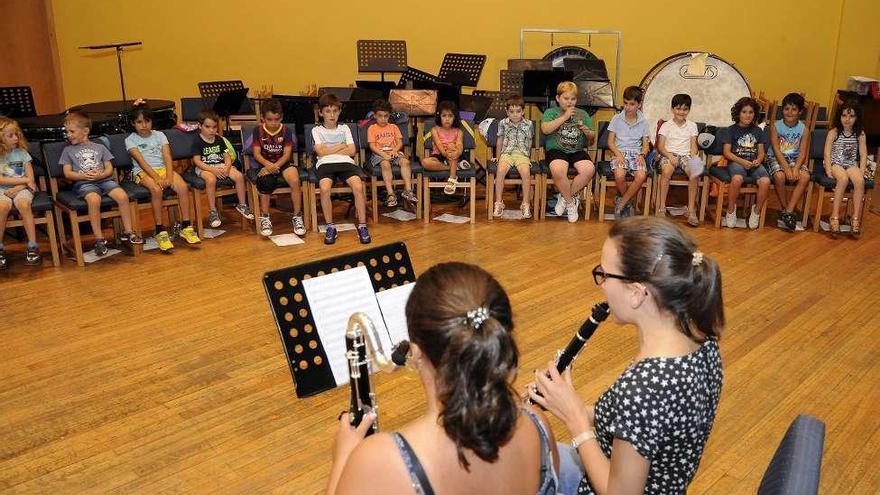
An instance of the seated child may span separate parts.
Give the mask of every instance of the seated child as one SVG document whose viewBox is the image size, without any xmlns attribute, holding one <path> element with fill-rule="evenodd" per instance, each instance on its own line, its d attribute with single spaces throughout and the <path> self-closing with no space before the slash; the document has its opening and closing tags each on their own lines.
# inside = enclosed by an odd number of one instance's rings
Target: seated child
<svg viewBox="0 0 880 495">
<path fill-rule="evenodd" d="M 692 101 L 690 96 L 686 94 L 675 94 L 671 100 L 673 119 L 662 124 L 658 132 L 657 149 L 661 156 L 660 163 L 661 172 L 660 191 L 660 206 L 665 207 L 670 181 L 676 169 L 680 170 L 688 176 L 688 201 L 687 220 L 688 224 L 694 227 L 699 225 L 696 207 L 696 198 L 699 186 L 699 179 L 705 169 L 704 161 L 700 158 L 697 145 L 698 128 L 695 123 L 687 119 Z M 665 208 L 658 208 L 657 216 L 666 216 Z"/>
<path fill-rule="evenodd" d="M 371 153 L 370 160 L 372 166 L 379 165 L 386 190 L 386 206 L 392 208 L 397 206 L 398 201 L 393 189 L 393 166 L 399 167 L 404 186 L 401 196 L 404 200 L 412 204 L 418 203 L 418 199 L 412 191 L 412 176 L 409 162 L 402 151 L 403 147 L 403 139 L 400 130 L 396 124 L 389 123 L 390 114 L 392 109 L 390 103 L 383 99 L 377 99 L 373 105 L 373 113 L 376 123 L 370 125 L 367 130 L 367 139 Z"/>
<path fill-rule="evenodd" d="M 783 229 L 791 232 L 795 231 L 797 222 L 794 210 L 809 183 L 810 177 L 808 167 L 806 163 L 809 155 L 808 138 L 805 134 L 806 128 L 800 117 L 805 107 L 805 98 L 797 93 L 790 93 L 783 98 L 783 118 L 770 127 L 770 140 L 771 152 L 767 154 L 767 169 L 774 182 L 782 210 L 778 215 L 783 224 Z M 786 202 L 786 183 L 796 183 L 795 189 Z"/>
<path fill-rule="evenodd" d="M 448 195 L 455 194 L 457 183 L 457 173 L 459 169 L 465 170 L 470 168 L 470 164 L 461 158 L 464 151 L 463 140 L 463 132 L 460 127 L 460 118 L 456 103 L 449 101 L 443 101 L 438 104 L 435 120 L 435 127 L 431 128 L 431 135 L 432 145 L 431 154 L 422 160 L 422 164 L 426 170 L 435 171 L 449 171 L 449 177 L 443 191 Z"/>
<path fill-rule="evenodd" d="M 730 113 L 735 124 L 729 127 L 723 137 L 723 156 L 728 162 L 728 170 L 730 174 L 729 202 L 724 224 L 729 228 L 735 228 L 737 222 L 736 205 L 741 187 L 746 176 L 756 179 L 758 189 L 757 204 L 753 204 L 748 219 L 748 227 L 753 230 L 759 227 L 760 213 L 767 199 L 770 181 L 768 171 L 764 166 L 766 144 L 764 132 L 755 122 L 759 112 L 759 104 L 752 97 L 741 97 L 732 108 Z"/>
<path fill-rule="evenodd" d="M 640 109 L 644 93 L 640 87 L 630 86 L 624 90 L 624 109 L 612 118 L 608 127 L 608 148 L 614 156 L 611 163 L 618 194 L 614 197 L 616 218 L 628 217 L 633 215 L 633 209 L 632 200 L 647 179 L 647 170 L 646 157 L 649 150 L 649 133 L 646 119 Z M 627 187 L 627 177 L 632 177 L 632 183 Z"/>
<path fill-rule="evenodd" d="M 505 207 L 503 200 L 504 179 L 510 169 L 515 168 L 518 172 L 522 180 L 522 200 L 520 208 L 523 218 L 527 219 L 531 217 L 529 197 L 531 174 L 531 164 L 530 153 L 534 137 L 534 132 L 532 122 L 523 118 L 524 114 L 524 101 L 521 96 L 513 95 L 507 99 L 506 108 L 507 117 L 501 120 L 498 125 L 496 145 L 496 155 L 498 159 L 495 187 L 496 200 L 494 206 L 493 217 L 501 217 Z"/>
<path fill-rule="evenodd" d="M 28 239 L 24 264 L 32 266 L 40 265 L 42 260 L 36 238 L 36 228 L 31 206 L 37 188 L 31 163 L 32 158 L 27 151 L 27 143 L 17 122 L 0 116 L 0 271 L 9 267 L 3 242 L 8 217 L 13 207 L 19 212 Z"/>
</svg>

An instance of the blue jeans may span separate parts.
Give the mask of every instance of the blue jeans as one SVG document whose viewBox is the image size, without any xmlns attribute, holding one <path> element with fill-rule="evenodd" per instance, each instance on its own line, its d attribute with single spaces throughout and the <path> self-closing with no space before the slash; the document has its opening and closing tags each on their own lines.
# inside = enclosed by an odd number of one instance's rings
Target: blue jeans
<svg viewBox="0 0 880 495">
<path fill-rule="evenodd" d="M 737 175 L 754 178 L 756 181 L 761 178 L 769 178 L 769 174 L 766 168 L 762 165 L 755 166 L 747 170 L 741 165 L 731 161 L 728 165 L 728 170 L 731 177 Z"/>
</svg>

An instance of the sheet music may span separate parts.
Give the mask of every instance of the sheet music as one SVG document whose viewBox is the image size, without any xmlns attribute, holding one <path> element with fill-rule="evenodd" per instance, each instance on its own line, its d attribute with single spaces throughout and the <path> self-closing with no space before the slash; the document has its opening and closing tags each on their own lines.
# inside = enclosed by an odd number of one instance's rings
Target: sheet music
<svg viewBox="0 0 880 495">
<path fill-rule="evenodd" d="M 394 345 L 398 344 L 402 340 L 410 340 L 408 334 L 405 312 L 405 307 L 410 294 L 416 283 L 409 283 L 400 286 L 382 291 L 376 294 L 376 298 L 387 326 L 388 332 Z"/>
<path fill-rule="evenodd" d="M 348 365 L 345 355 L 345 334 L 350 316 L 356 312 L 363 312 L 371 319 L 375 326 L 385 349 L 390 349 L 391 344 L 371 282 L 368 270 L 363 266 L 302 280 L 302 284 L 311 309 L 316 328 L 337 386 L 349 383 Z"/>
</svg>

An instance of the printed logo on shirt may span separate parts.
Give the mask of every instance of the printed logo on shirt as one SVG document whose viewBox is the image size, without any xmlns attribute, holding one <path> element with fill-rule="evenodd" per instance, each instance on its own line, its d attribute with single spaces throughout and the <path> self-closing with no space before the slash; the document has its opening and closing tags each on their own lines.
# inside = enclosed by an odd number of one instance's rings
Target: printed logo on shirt
<svg viewBox="0 0 880 495">
<path fill-rule="evenodd" d="M 80 171 L 84 173 L 89 171 L 100 172 L 104 169 L 103 164 L 98 159 L 98 155 L 96 151 L 90 148 L 83 148 L 76 152 L 74 156 L 77 162 Z"/>
<path fill-rule="evenodd" d="M 748 133 L 741 136 L 737 139 L 736 148 L 733 153 L 740 157 L 749 160 L 754 160 L 757 156 L 757 147 L 758 141 L 753 133 Z"/>
</svg>

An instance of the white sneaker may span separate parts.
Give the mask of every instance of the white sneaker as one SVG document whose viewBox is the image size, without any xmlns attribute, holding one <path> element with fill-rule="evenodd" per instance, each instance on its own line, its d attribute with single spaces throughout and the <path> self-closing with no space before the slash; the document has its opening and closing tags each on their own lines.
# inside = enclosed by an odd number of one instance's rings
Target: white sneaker
<svg viewBox="0 0 880 495">
<path fill-rule="evenodd" d="M 505 206 L 504 202 L 502 201 L 498 201 L 494 203 L 493 217 L 501 217 L 503 213 Z"/>
<path fill-rule="evenodd" d="M 465 160 L 461 160 L 458 164 L 458 169 L 461 170 L 470 170 L 472 166 L 469 162 Z"/>
<path fill-rule="evenodd" d="M 293 232 L 298 236 L 303 236 L 306 234 L 306 230 L 304 226 L 303 217 L 300 215 L 296 215 L 292 217 Z"/>
<path fill-rule="evenodd" d="M 269 216 L 260 216 L 259 222 L 260 224 L 260 234 L 266 237 L 271 236 L 273 232 L 273 227 Z"/>
<path fill-rule="evenodd" d="M 757 211 L 756 205 L 752 205 L 750 214 L 748 220 L 748 227 L 753 230 L 758 229 L 760 217 Z"/>
<path fill-rule="evenodd" d="M 561 194 L 557 194 L 557 201 L 554 210 L 557 216 L 562 216 L 566 209 L 566 203 Z"/>
<path fill-rule="evenodd" d="M 568 203 L 566 206 L 566 211 L 568 220 L 571 224 L 577 222 L 578 218 L 579 198 L 574 197 L 572 202 Z"/>
<path fill-rule="evenodd" d="M 737 218 L 735 210 L 734 212 L 728 212 L 725 216 L 724 222 L 726 227 L 731 228 L 736 228 Z"/>
<path fill-rule="evenodd" d="M 524 202 L 520 204 L 520 209 L 523 219 L 527 219 L 531 218 L 530 204 Z"/>
</svg>

